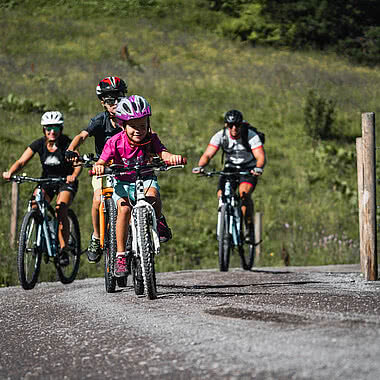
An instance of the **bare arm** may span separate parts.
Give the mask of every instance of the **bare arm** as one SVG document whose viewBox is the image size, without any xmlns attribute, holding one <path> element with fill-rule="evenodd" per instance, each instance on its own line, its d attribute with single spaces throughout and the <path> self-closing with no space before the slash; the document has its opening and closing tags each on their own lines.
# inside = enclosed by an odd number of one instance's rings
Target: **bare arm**
<svg viewBox="0 0 380 380">
<path fill-rule="evenodd" d="M 258 168 L 263 169 L 266 162 L 266 157 L 265 152 L 263 147 L 262 146 L 258 148 L 252 150 L 252 152 L 257 161 L 256 164 L 256 168 Z M 253 174 L 257 176 L 258 176 L 262 175 L 263 171 L 261 170 L 260 172 L 258 171 L 253 170 L 252 173 Z"/>
<path fill-rule="evenodd" d="M 218 150 L 218 148 L 212 145 L 208 145 L 205 151 L 201 157 L 199 161 L 198 166 L 203 167 L 207 166 L 207 165 L 213 157 L 214 157 Z"/>
<path fill-rule="evenodd" d="M 74 182 L 81 172 L 82 168 L 81 166 L 75 166 L 74 169 L 73 173 L 71 175 L 67 176 L 67 183 L 71 183 Z"/>
<path fill-rule="evenodd" d="M 75 136 L 67 149 L 67 150 L 72 151 L 74 151 L 86 140 L 89 135 L 90 134 L 86 131 L 84 130 Z"/>
<path fill-rule="evenodd" d="M 263 168 L 265 164 L 266 159 L 265 152 L 263 147 L 260 147 L 253 150 L 252 151 L 253 154 L 256 160 L 257 160 L 256 167 Z"/>
<path fill-rule="evenodd" d="M 9 180 L 13 174 L 17 172 L 25 166 L 30 160 L 33 157 L 34 153 L 33 151 L 29 146 L 24 152 L 20 158 L 13 164 L 9 170 L 10 171 L 3 172 L 3 178 L 7 180 Z"/>
</svg>

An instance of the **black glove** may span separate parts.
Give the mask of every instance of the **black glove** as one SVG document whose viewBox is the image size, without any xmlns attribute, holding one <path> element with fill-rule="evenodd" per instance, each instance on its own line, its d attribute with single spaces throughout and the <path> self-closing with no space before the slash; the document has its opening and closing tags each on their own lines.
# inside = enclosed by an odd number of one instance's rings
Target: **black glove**
<svg viewBox="0 0 380 380">
<path fill-rule="evenodd" d="M 66 150 L 65 153 L 65 158 L 70 161 L 74 160 L 79 157 L 78 153 L 75 152 L 70 150 Z"/>
</svg>

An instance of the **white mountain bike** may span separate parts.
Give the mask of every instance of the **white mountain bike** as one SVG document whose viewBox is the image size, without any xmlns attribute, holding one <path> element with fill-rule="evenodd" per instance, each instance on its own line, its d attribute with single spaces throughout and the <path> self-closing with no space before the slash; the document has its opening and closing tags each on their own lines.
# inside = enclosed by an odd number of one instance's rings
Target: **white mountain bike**
<svg viewBox="0 0 380 380">
<path fill-rule="evenodd" d="M 165 162 L 160 159 L 155 159 L 150 163 L 137 163 L 134 165 L 123 167 L 114 165 L 105 168 L 104 176 L 116 176 L 132 171 L 136 173 L 135 188 L 135 202 L 129 199 L 132 208 L 127 247 L 130 246 L 132 250 L 132 255 L 128 255 L 128 268 L 131 268 L 135 293 L 139 295 L 145 294 L 148 299 L 153 299 L 157 298 L 157 292 L 155 270 L 155 256 L 160 252 L 160 243 L 157 228 L 157 219 L 153 206 L 146 200 L 144 188 L 144 175 L 157 171 L 163 172 L 176 168 L 183 168 L 185 165 L 178 165 L 168 166 Z M 109 283 L 115 283 L 114 263 L 116 258 L 116 230 L 112 227 L 116 225 L 116 215 L 112 212 L 113 221 L 109 220 L 109 226 L 107 239 L 108 243 L 108 248 L 105 253 L 106 257 L 106 272 Z M 106 285 L 107 292 L 114 292 L 116 287 L 112 286 L 108 290 Z"/>
</svg>

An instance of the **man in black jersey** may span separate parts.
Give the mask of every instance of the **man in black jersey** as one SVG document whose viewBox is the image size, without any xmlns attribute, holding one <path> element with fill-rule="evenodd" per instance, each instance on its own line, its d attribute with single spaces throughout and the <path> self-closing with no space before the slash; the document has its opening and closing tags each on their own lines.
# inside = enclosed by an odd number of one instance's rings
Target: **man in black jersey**
<svg viewBox="0 0 380 380">
<path fill-rule="evenodd" d="M 68 148 L 69 154 L 76 150 L 89 136 L 95 137 L 95 150 L 97 158 L 101 155 L 104 145 L 109 138 L 122 131 L 122 130 L 115 121 L 114 117 L 119 99 L 127 94 L 127 86 L 125 82 L 118 77 L 107 77 L 100 81 L 96 88 L 96 93 L 105 111 L 98 114 L 90 120 L 88 127 L 80 132 L 73 140 Z M 94 191 L 92 206 L 92 217 L 93 231 L 87 253 L 89 262 L 94 263 L 99 262 L 101 257 L 102 251 L 100 247 L 99 210 L 101 196 L 102 178 L 93 177 L 92 183 Z"/>
</svg>

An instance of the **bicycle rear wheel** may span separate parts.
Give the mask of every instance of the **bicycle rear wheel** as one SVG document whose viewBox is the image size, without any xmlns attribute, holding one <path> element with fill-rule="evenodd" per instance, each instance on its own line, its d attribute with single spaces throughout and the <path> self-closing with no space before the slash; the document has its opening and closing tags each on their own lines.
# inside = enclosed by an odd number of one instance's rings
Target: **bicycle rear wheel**
<svg viewBox="0 0 380 380">
<path fill-rule="evenodd" d="M 80 229 L 78 220 L 73 210 L 69 209 L 68 211 L 69 229 L 69 238 L 68 242 L 69 254 L 69 265 L 65 266 L 61 266 L 56 260 L 56 268 L 58 276 L 60 280 L 63 284 L 67 284 L 72 283 L 75 279 L 77 275 L 80 266 L 81 244 Z"/>
<path fill-rule="evenodd" d="M 40 247 L 37 246 L 37 239 L 39 231 L 41 227 L 41 216 L 37 210 L 31 209 L 24 217 L 21 228 L 19 240 L 19 245 L 17 259 L 18 276 L 21 286 L 26 290 L 33 289 L 38 279 L 41 265 L 42 253 Z"/>
<path fill-rule="evenodd" d="M 116 256 L 117 249 L 116 234 L 116 224 L 117 212 L 116 207 L 112 198 L 105 198 L 105 209 L 106 211 L 105 215 L 106 219 L 105 224 L 106 232 L 105 230 L 104 253 L 104 259 L 105 269 L 104 273 L 105 279 L 105 288 L 107 293 L 114 293 L 115 291 L 117 280 L 114 274 L 114 268 Z"/>
<path fill-rule="evenodd" d="M 219 245 L 218 249 L 219 253 L 219 267 L 220 271 L 228 271 L 229 267 L 230 256 L 232 247 L 232 243 L 231 236 L 229 232 L 229 213 L 226 205 L 222 205 L 218 213 L 219 222 L 218 220 L 219 229 L 218 233 Z"/>
<path fill-rule="evenodd" d="M 154 253 L 151 232 L 151 224 L 149 218 L 149 213 L 147 209 L 141 207 L 137 209 L 137 238 L 139 253 L 141 260 L 142 275 L 144 280 L 144 288 L 148 299 L 152 300 L 157 298 L 157 293 L 155 277 L 154 258 Z"/>
<path fill-rule="evenodd" d="M 251 237 L 250 235 L 250 243 L 248 243 L 248 244 L 244 242 L 244 238 L 246 234 L 245 231 L 245 226 L 244 219 L 242 216 L 241 221 L 241 239 L 242 243 L 239 247 L 239 252 L 241 265 L 242 269 L 246 270 L 250 270 L 253 266 L 254 265 L 256 245 L 255 239 L 255 235 L 254 231 Z M 254 224 L 253 226 L 253 232 L 254 230 Z"/>
</svg>

